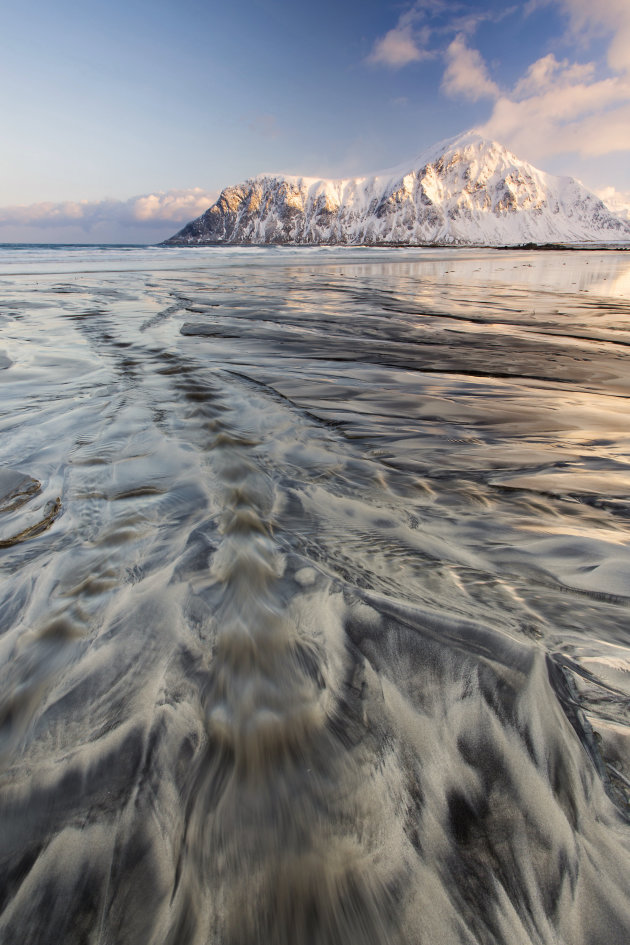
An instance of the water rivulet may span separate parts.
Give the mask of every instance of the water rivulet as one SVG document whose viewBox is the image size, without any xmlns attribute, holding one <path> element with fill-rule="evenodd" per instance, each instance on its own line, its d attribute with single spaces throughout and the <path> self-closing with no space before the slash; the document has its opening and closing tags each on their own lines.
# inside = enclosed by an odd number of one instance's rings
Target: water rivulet
<svg viewBox="0 0 630 945">
<path fill-rule="evenodd" d="M 577 257 L 573 254 L 229 251 L 176 269 L 167 250 L 142 253 L 124 273 L 114 252 L 70 275 L 58 272 L 0 270 L 0 382 L 2 386 L 0 511 L 0 941 L 107 945 L 456 945 L 609 945 L 630 940 L 630 720 L 630 486 L 627 349 L 630 305 L 606 283 L 625 278 L 624 255 Z"/>
</svg>

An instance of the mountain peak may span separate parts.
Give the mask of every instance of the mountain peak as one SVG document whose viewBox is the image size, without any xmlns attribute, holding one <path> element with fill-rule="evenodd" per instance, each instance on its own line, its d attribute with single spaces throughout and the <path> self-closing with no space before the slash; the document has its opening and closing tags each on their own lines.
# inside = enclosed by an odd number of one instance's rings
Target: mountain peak
<svg viewBox="0 0 630 945">
<path fill-rule="evenodd" d="M 553 177 L 514 156 L 507 148 L 471 130 L 425 149 L 412 161 L 370 176 L 335 180 L 291 175 L 261 175 L 224 190 L 214 205 L 165 243 L 169 245 L 194 245 L 223 243 L 266 244 L 456 244 L 510 245 L 528 243 L 630 240 L 630 225 L 607 209 L 602 201 L 572 178 Z"/>
</svg>

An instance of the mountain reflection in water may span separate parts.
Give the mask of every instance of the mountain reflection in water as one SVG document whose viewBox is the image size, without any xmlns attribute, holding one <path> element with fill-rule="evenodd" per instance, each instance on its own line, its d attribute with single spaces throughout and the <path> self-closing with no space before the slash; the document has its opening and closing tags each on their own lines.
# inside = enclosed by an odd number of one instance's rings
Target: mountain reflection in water
<svg viewBox="0 0 630 945">
<path fill-rule="evenodd" d="M 349 250 L 21 250 L 0 257 L 0 381 L 2 385 L 0 503 L 0 942 L 36 945 L 356 945 L 618 945 L 630 941 L 630 369 L 630 259 L 623 253 Z"/>
</svg>

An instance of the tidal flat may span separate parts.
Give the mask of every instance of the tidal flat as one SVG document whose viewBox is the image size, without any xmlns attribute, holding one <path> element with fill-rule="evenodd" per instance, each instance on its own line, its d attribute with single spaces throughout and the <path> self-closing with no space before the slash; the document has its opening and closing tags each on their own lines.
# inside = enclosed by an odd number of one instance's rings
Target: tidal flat
<svg viewBox="0 0 630 945">
<path fill-rule="evenodd" d="M 0 942 L 45 945 L 618 945 L 630 940 L 630 256 L 621 252 L 377 249 L 0 248 Z"/>
</svg>

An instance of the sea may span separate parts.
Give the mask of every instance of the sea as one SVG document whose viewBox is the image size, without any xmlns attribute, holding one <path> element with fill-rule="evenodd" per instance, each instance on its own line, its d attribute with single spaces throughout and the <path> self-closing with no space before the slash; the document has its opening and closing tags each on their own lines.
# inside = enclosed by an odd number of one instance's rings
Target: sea
<svg viewBox="0 0 630 945">
<path fill-rule="evenodd" d="M 3 246 L 0 253 L 0 942 L 42 945 L 624 945 L 630 941 L 630 253 L 623 249 L 490 250 L 470 248 Z"/>
</svg>

